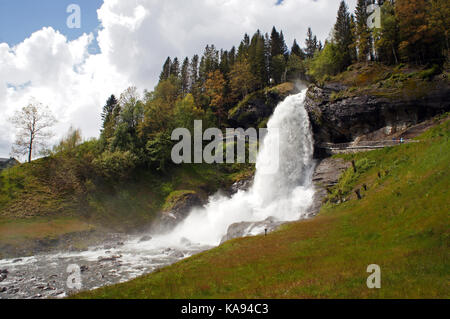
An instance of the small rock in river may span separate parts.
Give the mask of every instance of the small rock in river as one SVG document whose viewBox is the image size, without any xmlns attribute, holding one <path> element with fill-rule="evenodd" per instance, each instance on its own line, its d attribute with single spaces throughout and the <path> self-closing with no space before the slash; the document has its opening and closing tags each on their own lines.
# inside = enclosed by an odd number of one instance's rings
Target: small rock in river
<svg viewBox="0 0 450 319">
<path fill-rule="evenodd" d="M 149 241 L 153 238 L 150 236 L 144 236 L 138 241 L 141 242 Z"/>
<path fill-rule="evenodd" d="M 184 254 L 182 252 L 176 251 L 175 252 L 170 254 L 170 256 L 177 258 L 183 258 L 184 256 Z"/>
</svg>

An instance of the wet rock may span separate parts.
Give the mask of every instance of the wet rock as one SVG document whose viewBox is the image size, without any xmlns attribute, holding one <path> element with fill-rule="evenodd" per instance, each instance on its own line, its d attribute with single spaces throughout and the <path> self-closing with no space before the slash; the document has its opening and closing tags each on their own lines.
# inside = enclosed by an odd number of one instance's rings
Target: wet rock
<svg viewBox="0 0 450 319">
<path fill-rule="evenodd" d="M 307 218 L 315 216 L 319 211 L 327 194 L 327 189 L 337 184 L 340 177 L 343 172 L 350 167 L 351 167 L 351 163 L 344 160 L 340 158 L 327 158 L 320 161 L 316 167 L 313 176 L 313 182 L 315 186 L 315 192 L 313 200 L 313 204 L 309 208 L 305 216 Z"/>
<path fill-rule="evenodd" d="M 176 258 L 182 258 L 184 257 L 184 253 L 183 253 L 179 251 L 174 251 L 169 255 Z"/>
<path fill-rule="evenodd" d="M 111 255 L 113 256 L 102 257 L 98 257 L 98 261 L 101 262 L 110 261 L 114 261 L 122 257 L 122 255 Z"/>
<path fill-rule="evenodd" d="M 152 237 L 147 235 L 148 236 L 144 236 L 138 241 L 140 242 L 144 242 L 149 241 L 153 238 Z"/>
<path fill-rule="evenodd" d="M 123 246 L 124 244 L 124 242 L 119 242 L 118 241 L 117 246 Z"/>
<path fill-rule="evenodd" d="M 180 240 L 180 244 L 188 246 L 192 245 L 192 242 L 188 239 L 184 237 L 183 236 Z"/>
<path fill-rule="evenodd" d="M 238 181 L 233 184 L 230 189 L 230 194 L 232 195 L 236 193 L 241 190 L 242 191 L 247 191 L 252 186 L 253 182 L 253 176 L 245 179 L 243 179 Z"/>
<path fill-rule="evenodd" d="M 270 217 L 265 220 L 258 222 L 243 222 L 235 223 L 229 226 L 226 235 L 222 237 L 221 243 L 236 238 L 264 234 L 267 230 L 267 233 L 272 232 L 285 222 L 279 221 L 272 217 Z"/>
<path fill-rule="evenodd" d="M 197 193 L 193 192 L 188 192 L 178 196 L 174 201 L 175 202 L 171 205 L 171 209 L 163 212 L 162 213 L 158 223 L 157 223 L 159 230 L 168 230 L 173 228 L 182 221 L 186 218 L 191 211 L 193 207 L 197 207 L 202 206 L 204 202 Z"/>
<path fill-rule="evenodd" d="M 7 290 L 7 288 L 6 287 L 2 287 L 1 289 L 0 287 L 0 293 L 6 292 Z"/>
<path fill-rule="evenodd" d="M 7 277 L 7 274 L 2 273 L 1 275 L 0 273 L 0 282 L 4 281 Z"/>
<path fill-rule="evenodd" d="M 80 267 L 80 271 L 82 272 L 86 272 L 85 271 L 89 270 L 89 267 L 85 265 L 83 265 Z"/>
<path fill-rule="evenodd" d="M 13 260 L 13 263 L 17 263 L 22 261 L 22 259 L 18 258 L 20 259 L 17 259 Z"/>
<path fill-rule="evenodd" d="M 42 289 L 45 291 L 57 290 L 56 289 L 56 288 L 51 286 L 50 284 L 46 284 L 48 285 Z"/>
<path fill-rule="evenodd" d="M 8 293 L 13 294 L 17 294 L 19 292 L 19 288 L 11 287 L 8 289 Z"/>
<path fill-rule="evenodd" d="M 6 269 L 2 269 L 4 270 L 0 270 L 0 274 L 8 274 L 8 270 Z"/>
</svg>

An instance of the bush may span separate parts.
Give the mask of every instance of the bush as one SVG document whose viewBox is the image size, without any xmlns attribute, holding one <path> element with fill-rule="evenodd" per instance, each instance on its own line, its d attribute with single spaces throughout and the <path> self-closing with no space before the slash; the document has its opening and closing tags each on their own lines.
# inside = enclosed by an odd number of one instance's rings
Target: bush
<svg viewBox="0 0 450 319">
<path fill-rule="evenodd" d="M 110 179 L 124 178 L 136 165 L 137 161 L 137 157 L 129 151 L 124 152 L 118 151 L 114 152 L 106 151 L 100 155 L 100 157 L 94 160 L 93 163 L 103 176 Z"/>
</svg>

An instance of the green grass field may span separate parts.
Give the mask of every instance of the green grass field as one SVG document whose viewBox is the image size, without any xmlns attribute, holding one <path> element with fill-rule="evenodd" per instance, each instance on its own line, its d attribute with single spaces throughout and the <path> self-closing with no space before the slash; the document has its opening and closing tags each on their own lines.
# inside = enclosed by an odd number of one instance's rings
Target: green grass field
<svg viewBox="0 0 450 319">
<path fill-rule="evenodd" d="M 419 137 L 420 142 L 369 152 L 343 156 L 347 159 L 356 159 L 358 170 L 356 174 L 351 170 L 345 173 L 331 196 L 335 196 L 339 188 L 346 202 L 334 205 L 331 201 L 324 205 L 319 215 L 313 219 L 292 223 L 269 235 L 232 240 L 212 250 L 199 254 L 153 273 L 125 283 L 78 294 L 74 298 L 450 298 L 449 232 L 449 171 L 450 167 L 449 120 Z M 369 275 L 366 271 L 369 264 L 378 264 L 381 268 L 381 289 L 367 289 L 366 280 Z M 354 190 L 361 188 L 363 184 L 367 184 L 367 191 L 362 191 L 363 199 L 357 200 Z"/>
</svg>

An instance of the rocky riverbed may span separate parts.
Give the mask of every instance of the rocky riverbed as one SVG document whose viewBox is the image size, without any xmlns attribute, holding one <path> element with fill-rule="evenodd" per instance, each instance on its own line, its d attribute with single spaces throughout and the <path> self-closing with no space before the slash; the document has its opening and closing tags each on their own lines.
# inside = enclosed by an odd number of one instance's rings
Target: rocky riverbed
<svg viewBox="0 0 450 319">
<path fill-rule="evenodd" d="M 74 265 L 80 272 L 81 290 L 90 290 L 98 287 L 127 281 L 173 263 L 212 247 L 192 244 L 186 240 L 170 245 L 165 242 L 147 235 L 132 237 L 126 237 L 122 235 L 116 235 L 116 241 L 106 243 L 100 246 L 93 247 L 81 252 L 65 252 L 50 254 L 45 254 L 28 257 L 0 260 L 0 299 L 24 299 L 63 298 L 77 291 L 68 287 L 69 276 L 73 273 L 68 272 L 69 265 Z"/>
</svg>

